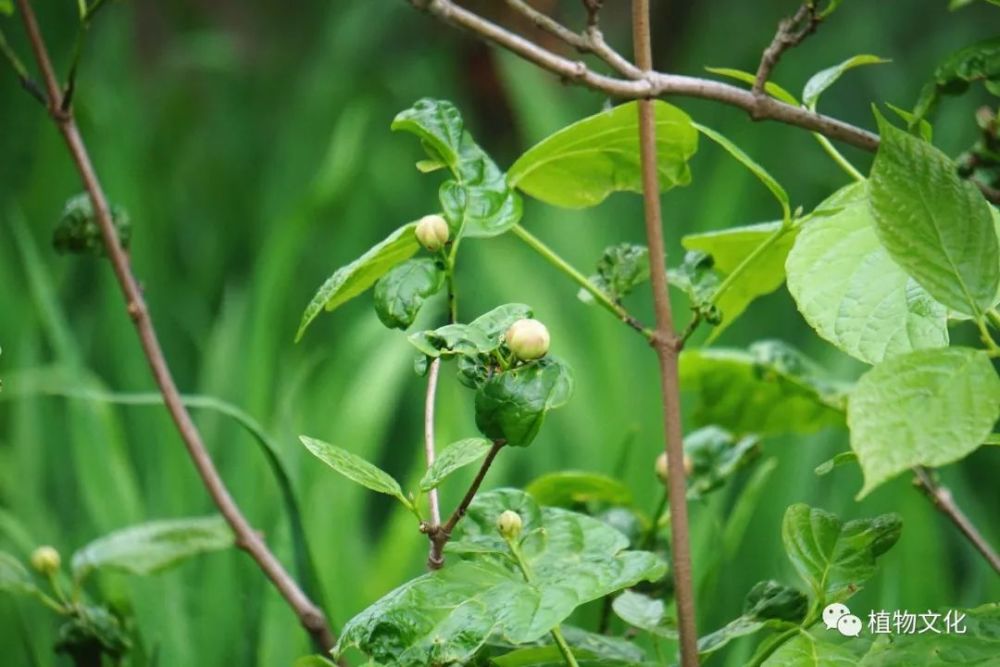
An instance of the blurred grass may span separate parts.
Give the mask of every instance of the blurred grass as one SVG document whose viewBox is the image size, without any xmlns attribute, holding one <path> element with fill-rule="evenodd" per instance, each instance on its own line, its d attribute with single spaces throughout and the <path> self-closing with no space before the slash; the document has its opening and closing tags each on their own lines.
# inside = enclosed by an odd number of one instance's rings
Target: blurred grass
<svg viewBox="0 0 1000 667">
<path fill-rule="evenodd" d="M 555 128 L 602 108 L 601 96 L 571 87 L 411 11 L 403 2 L 297 3 L 293 13 L 283 4 L 145 2 L 109 6 L 94 29 L 80 79 L 77 113 L 107 191 L 135 220 L 133 257 L 169 359 L 184 391 L 220 397 L 248 411 L 274 437 L 298 491 L 329 611 L 336 626 L 421 568 L 427 544 L 396 505 L 339 479 L 305 453 L 295 437 L 304 432 L 343 445 L 410 481 L 419 478 L 423 381 L 411 372 L 411 352 L 402 335 L 381 329 L 365 296 L 319 321 L 298 347 L 291 342 L 301 309 L 323 278 L 394 228 L 436 208 L 437 179 L 412 169 L 421 152 L 411 139 L 388 132 L 391 116 L 423 95 L 456 100 L 476 138 L 504 164 Z M 149 391 L 152 383 L 110 272 L 103 263 L 54 256 L 48 241 L 64 199 L 80 190 L 63 147 L 40 111 L 3 69 L 0 85 L 0 377 L 58 364 L 77 390 Z M 0 547 L 25 555 L 35 543 L 51 543 L 66 552 L 111 529 L 142 519 L 206 513 L 210 505 L 165 413 L 37 396 L 0 401 Z M 852 517 L 893 510 L 904 515 L 904 538 L 851 608 L 866 610 L 970 605 L 1000 597 L 998 579 L 903 478 L 855 504 L 860 474 L 847 467 L 817 478 L 812 467 L 847 446 L 843 430 L 770 441 L 765 445 L 776 466 L 748 511 L 745 538 L 719 555 L 724 526 L 735 499 L 730 491 L 694 507 L 695 564 L 713 563 L 699 572 L 700 626 L 706 632 L 738 614 L 744 593 L 760 578 L 796 581 L 780 549 L 780 519 L 787 504 L 801 500 Z M 502 456 L 487 485 L 519 484 L 565 466 L 609 472 L 623 459 L 625 479 L 652 510 L 659 492 L 650 466 L 662 443 L 655 368 L 643 341 L 598 310 L 577 303 L 574 287 L 512 237 L 464 245 L 459 268 L 460 310 L 470 317 L 507 300 L 529 302 L 553 331 L 553 350 L 575 366 L 579 390 L 568 407 L 555 413 L 532 449 Z M 286 665 L 309 649 L 291 614 L 245 556 L 229 553 L 208 556 L 151 579 L 104 577 L 102 590 L 138 616 L 143 642 L 166 665 Z M 820 103 L 831 114 L 870 127 L 869 101 L 910 104 L 936 60 L 958 46 L 989 35 L 997 10 L 984 5 L 948 15 L 942 3 L 907 0 L 894 3 L 846 3 L 830 23 L 782 62 L 774 78 L 796 92 L 812 72 L 863 51 L 892 58 L 894 63 L 852 72 Z M 795 3 L 711 0 L 692 7 L 659 4 L 660 66 L 696 75 L 705 64 L 753 69 L 778 20 Z M 679 235 L 774 218 L 776 208 L 764 188 L 719 150 L 704 141 L 693 165 L 694 184 L 664 197 L 671 256 L 680 257 Z M 699 120 L 728 134 L 783 182 L 795 203 L 810 207 L 846 180 L 805 133 L 774 124 L 752 124 L 742 113 L 707 102 L 675 100 Z M 236 423 L 204 412 L 195 416 L 235 496 L 287 564 L 293 559 L 280 493 Z M 582 269 L 590 269 L 605 244 L 642 238 L 639 199 L 621 194 L 595 210 L 574 213 L 527 203 L 525 225 Z M 740 346 L 764 337 L 782 337 L 804 348 L 844 379 L 863 370 L 811 335 L 785 292 L 761 299 L 719 343 Z M 6 665 L 62 665 L 50 652 L 56 623 L 35 604 L 0 597 L 0 638 Z M 1000 450 L 989 447 L 943 473 L 958 499 L 996 545 Z M 441 443 L 474 433 L 470 397 L 448 372 L 439 394 Z M 954 155 L 973 140 L 971 112 L 983 98 L 973 94 L 944 104 L 936 124 L 938 143 Z M 47 3 L 38 10 L 58 63 L 68 60 L 75 13 L 72 3 Z M 626 47 L 625 21 L 608 7 L 607 33 Z M 751 646 L 742 641 L 719 664 L 741 664 Z M 0 22 L 22 54 L 28 52 L 14 20 Z M 442 491 L 446 507 L 457 501 L 464 484 L 456 479 Z M 629 304 L 645 321 L 653 319 L 641 293 Z M 426 309 L 425 324 L 441 320 L 441 303 Z M 871 157 L 847 150 L 863 170 Z"/>
</svg>

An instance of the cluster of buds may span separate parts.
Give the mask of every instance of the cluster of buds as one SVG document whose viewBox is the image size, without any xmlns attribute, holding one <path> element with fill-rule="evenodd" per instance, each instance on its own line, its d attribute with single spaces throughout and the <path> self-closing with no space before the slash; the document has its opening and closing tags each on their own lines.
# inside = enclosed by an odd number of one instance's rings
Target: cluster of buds
<svg viewBox="0 0 1000 667">
<path fill-rule="evenodd" d="M 450 231 L 446 220 L 441 215 L 435 214 L 423 216 L 418 222 L 415 229 L 415 235 L 419 243 L 427 250 L 431 252 L 438 252 L 448 242 L 450 235 Z"/>
</svg>

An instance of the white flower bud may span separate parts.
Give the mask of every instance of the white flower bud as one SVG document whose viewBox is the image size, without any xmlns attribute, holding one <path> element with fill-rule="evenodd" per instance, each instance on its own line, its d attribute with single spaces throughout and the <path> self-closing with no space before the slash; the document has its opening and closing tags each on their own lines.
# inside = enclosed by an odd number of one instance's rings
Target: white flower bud
<svg viewBox="0 0 1000 667">
<path fill-rule="evenodd" d="M 667 484 L 669 477 L 669 464 L 666 452 L 662 452 L 658 457 L 655 464 L 655 470 L 657 475 L 663 484 Z M 685 454 L 683 458 L 683 463 L 685 475 L 688 478 L 693 473 L 694 465 L 693 459 L 689 455 Z"/>
<path fill-rule="evenodd" d="M 41 574 L 47 576 L 53 574 L 59 570 L 61 563 L 61 558 L 59 552 L 54 548 L 50 546 L 40 546 L 31 554 L 30 561 L 33 568 Z"/>
<path fill-rule="evenodd" d="M 513 323 L 505 335 L 505 342 L 514 355 L 522 360 L 534 360 L 542 357 L 548 352 L 550 344 L 550 335 L 545 325 L 534 319 L 522 319 Z"/>
<path fill-rule="evenodd" d="M 419 220 L 415 229 L 415 234 L 417 239 L 424 248 L 431 252 L 436 252 L 441 249 L 449 239 L 450 231 L 446 221 L 441 215 L 435 214 L 424 216 Z"/>
<path fill-rule="evenodd" d="M 510 510 L 505 510 L 499 517 L 497 524 L 498 530 L 505 539 L 512 540 L 516 540 L 519 536 L 521 532 L 523 523 L 519 514 Z"/>
</svg>

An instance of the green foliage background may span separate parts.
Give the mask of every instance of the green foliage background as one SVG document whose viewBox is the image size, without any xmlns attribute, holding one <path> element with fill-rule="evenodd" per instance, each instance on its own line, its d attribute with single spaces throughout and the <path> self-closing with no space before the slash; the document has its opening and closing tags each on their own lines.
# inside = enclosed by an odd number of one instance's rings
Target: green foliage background
<svg viewBox="0 0 1000 667">
<path fill-rule="evenodd" d="M 380 327 L 367 295 L 317 322 L 297 347 L 292 342 L 301 311 L 321 280 L 396 227 L 437 208 L 435 185 L 411 166 L 421 155 L 414 142 L 387 129 L 394 114 L 424 95 L 455 100 L 478 141 L 505 169 L 521 151 L 559 127 L 602 108 L 601 96 L 571 87 L 412 11 L 403 1 L 383 2 L 215 3 L 116 3 L 98 16 L 79 81 L 78 115 L 106 189 L 132 215 L 134 261 L 178 382 L 186 392 L 216 395 L 247 409 L 275 436 L 297 487 L 328 610 L 336 627 L 390 589 L 423 569 L 426 541 L 400 506 L 335 476 L 298 445 L 298 433 L 313 434 L 369 458 L 413 486 L 422 474 L 420 452 L 424 381 L 412 373 L 412 350 L 403 336 Z M 80 189 L 62 144 L 39 108 L 3 69 L 0 91 L 0 546 L 23 555 L 37 543 L 52 543 L 65 553 L 110 530 L 145 519 L 207 514 L 213 510 L 163 409 L 122 408 L 30 393 L 32 386 L 147 391 L 153 385 L 109 268 L 101 261 L 55 256 L 49 240 L 64 201 Z M 651 467 L 662 441 L 654 358 L 639 336 L 575 298 L 576 289 L 515 238 L 467 242 L 459 268 L 460 311 L 470 317 L 509 300 L 529 302 L 553 332 L 553 351 L 575 367 L 578 391 L 567 407 L 553 414 L 532 450 L 505 452 L 486 485 L 526 484 L 537 475 L 566 467 L 621 474 L 651 512 L 660 492 Z M 847 447 L 845 430 L 827 430 L 815 436 L 766 440 L 766 454 L 779 462 L 736 551 L 718 559 L 721 521 L 732 502 L 731 489 L 691 508 L 702 634 L 738 615 L 744 594 L 760 579 L 796 580 L 780 548 L 780 517 L 791 502 L 806 502 L 850 518 L 895 510 L 904 516 L 903 537 L 868 588 L 850 603 L 853 610 L 973 606 L 1000 597 L 999 580 L 904 477 L 855 503 L 861 475 L 854 465 L 817 478 L 814 466 Z M 286 665 L 309 649 L 290 612 L 244 554 L 230 552 L 203 557 L 150 579 L 103 576 L 106 594 L 137 613 L 146 645 L 165 665 Z M 983 4 L 949 14 L 943 1 L 900 0 L 892 3 L 847 2 L 829 23 L 779 65 L 775 80 L 795 92 L 813 72 L 859 52 L 876 53 L 895 62 L 851 72 L 823 99 L 822 110 L 872 128 L 869 100 L 910 105 L 936 62 L 961 45 L 989 36 L 996 9 Z M 778 20 L 796 3 L 714 0 L 657 7 L 658 62 L 663 69 L 697 74 L 705 64 L 753 69 Z M 705 140 L 692 163 L 693 184 L 664 198 L 672 265 L 681 260 L 680 234 L 773 219 L 779 214 L 767 191 L 721 151 Z M 807 210 L 847 180 L 806 133 L 777 124 L 752 124 L 744 114 L 712 103 L 674 99 L 697 120 L 724 131 L 775 175 Z M 201 412 L 197 420 L 231 490 L 287 563 L 291 560 L 288 527 L 275 483 L 253 442 L 233 422 Z M 524 224 L 587 273 L 606 244 L 642 237 L 640 198 L 620 194 L 590 212 L 562 211 L 527 202 Z M 779 335 L 801 346 L 846 380 L 858 376 L 862 367 L 812 335 L 784 290 L 759 302 L 715 344 L 739 346 Z M 994 544 L 1000 543 L 1000 448 L 986 447 L 943 473 L 958 499 Z M 6 665 L 60 665 L 50 651 L 56 624 L 37 604 L 1 597 L 0 630 Z M 945 101 L 936 119 L 936 143 L 954 155 L 974 141 L 973 109 L 987 98 L 975 94 Z M 441 443 L 475 435 L 471 400 L 448 372 L 439 397 Z M 75 22 L 74 3 L 37 3 L 57 63 L 68 62 Z M 606 33 L 627 51 L 627 12 L 608 2 Z M 28 54 L 18 23 L 6 18 L 1 25 L 23 55 Z M 445 507 L 456 502 L 465 485 L 457 478 L 444 486 Z M 740 642 L 718 664 L 741 664 L 750 646 Z M 416 326 L 443 318 L 444 302 L 435 302 Z M 629 305 L 651 322 L 644 288 Z M 865 171 L 871 156 L 847 152 Z M 585 609 L 577 622 L 592 625 L 597 613 Z"/>
</svg>

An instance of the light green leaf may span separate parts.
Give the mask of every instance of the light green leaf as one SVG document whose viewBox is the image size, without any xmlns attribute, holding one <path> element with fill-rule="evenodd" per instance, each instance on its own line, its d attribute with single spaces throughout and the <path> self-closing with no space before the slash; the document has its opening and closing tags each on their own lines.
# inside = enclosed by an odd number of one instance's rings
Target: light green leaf
<svg viewBox="0 0 1000 667">
<path fill-rule="evenodd" d="M 629 506 L 633 503 L 631 490 L 619 480 L 597 473 L 569 470 L 565 470 L 547 474 L 533 480 L 525 489 L 538 503 L 548 506 L 571 508 L 593 502 L 616 506 Z"/>
<path fill-rule="evenodd" d="M 12 15 L 14 10 L 13 0 L 0 0 L 0 14 L 5 15 Z M 1 36 L 0 39 L 4 39 Z"/>
<path fill-rule="evenodd" d="M 957 347 L 945 349 L 917 351 L 885 361 L 862 376 L 849 396 L 847 418 L 851 434 L 851 447 L 857 455 L 864 475 L 864 485 L 857 498 L 863 497 L 889 479 L 915 466 L 937 467 L 962 459 L 983 444 L 1000 414 L 1000 381 L 986 351 Z"/>
<path fill-rule="evenodd" d="M 650 275 L 648 250 L 645 246 L 628 243 L 623 243 L 605 248 L 597 264 L 597 274 L 590 278 L 591 282 L 607 295 L 613 301 L 617 302 L 630 293 L 637 286 L 648 280 Z M 581 289 L 577 297 L 586 303 L 593 303 L 594 299 L 591 293 Z"/>
<path fill-rule="evenodd" d="M 512 303 L 500 306 L 486 313 L 468 324 L 459 323 L 446 325 L 437 329 L 410 334 L 409 341 L 422 353 L 431 357 L 454 355 L 472 356 L 489 353 L 499 348 L 502 342 L 502 337 L 515 321 L 533 316 L 531 308 L 523 304 Z"/>
<path fill-rule="evenodd" d="M 0 592 L 13 593 L 29 593 L 36 589 L 28 569 L 14 556 L 4 551 L 0 551 Z"/>
<path fill-rule="evenodd" d="M 579 121 L 546 138 L 523 154 L 509 170 L 508 179 L 510 183 L 532 197 L 553 205 L 569 208 L 583 208 L 595 206 L 616 191 L 642 192 L 638 135 L 638 114 L 636 102 L 629 102 Z M 697 134 L 688 115 L 679 109 L 662 101 L 654 101 L 656 128 L 658 177 L 661 191 L 688 184 L 691 178 L 688 162 L 697 149 Z"/>
<path fill-rule="evenodd" d="M 493 309 L 473 320 L 470 325 L 484 333 L 491 343 L 500 344 L 501 338 L 515 321 L 532 317 L 533 313 L 532 309 L 527 305 L 518 303 L 508 303 Z"/>
<path fill-rule="evenodd" d="M 678 635 L 675 621 L 666 614 L 666 608 L 663 601 L 630 591 L 626 591 L 613 600 L 612 608 L 616 615 L 628 624 L 632 626 L 660 637 L 671 639 L 676 639 Z"/>
<path fill-rule="evenodd" d="M 868 644 L 866 638 L 846 637 L 820 626 L 819 629 L 809 632 L 800 629 L 793 637 L 784 643 L 763 663 L 763 667 L 858 667 Z"/>
<path fill-rule="evenodd" d="M 444 479 L 456 471 L 483 458 L 492 446 L 490 441 L 482 438 L 468 438 L 454 443 L 443 449 L 438 455 L 433 464 L 426 472 L 420 482 L 419 487 L 422 492 L 426 492 L 440 485 Z"/>
<path fill-rule="evenodd" d="M 865 667 L 895 667 L 903 665 L 993 665 L 1000 654 L 1000 604 L 992 603 L 972 609 L 961 610 L 941 609 L 935 626 L 943 630 L 945 614 L 951 614 L 951 619 L 960 618 L 964 633 L 952 632 L 881 635 L 877 637 L 868 652 L 859 664 Z"/>
<path fill-rule="evenodd" d="M 802 504 L 794 504 L 787 509 L 782 526 L 782 538 L 787 555 L 798 573 L 810 586 L 818 607 L 834 602 L 842 602 L 860 590 L 862 584 L 873 576 L 876 570 L 876 559 L 890 549 L 899 538 L 902 526 L 901 518 L 895 514 L 886 514 L 874 518 L 853 520 L 845 523 L 831 513 Z"/>
<path fill-rule="evenodd" d="M 874 55 L 867 54 L 854 56 L 836 65 L 818 72 L 809 79 L 803 90 L 802 96 L 803 104 L 814 110 L 820 96 L 842 76 L 846 71 L 860 66 L 886 63 L 891 61 Z"/>
<path fill-rule="evenodd" d="M 444 283 L 445 275 L 434 260 L 425 258 L 409 260 L 395 267 L 375 283 L 374 300 L 376 313 L 383 324 L 390 328 L 406 329 L 412 324 L 426 299 L 439 291 Z"/>
<path fill-rule="evenodd" d="M 753 634 L 765 628 L 776 629 L 793 626 L 803 620 L 808 609 L 808 597 L 799 591 L 774 581 L 762 581 L 755 585 L 747 595 L 744 602 L 743 614 L 719 629 L 699 639 L 698 645 L 699 653 L 705 657 L 719 650 L 733 640 Z"/>
<path fill-rule="evenodd" d="M 406 508 L 411 508 L 411 503 L 404 495 L 400 486 L 394 478 L 384 471 L 362 458 L 344 449 L 322 441 L 306 436 L 300 436 L 300 440 L 310 452 L 337 472 L 347 478 L 373 491 L 391 496 L 400 501 Z"/>
<path fill-rule="evenodd" d="M 414 233 L 416 223 L 410 223 L 396 230 L 388 237 L 370 249 L 355 261 L 337 270 L 319 289 L 305 310 L 296 337 L 296 342 L 301 339 L 306 329 L 324 308 L 331 311 L 370 288 L 381 277 L 397 265 L 413 256 L 420 247 Z"/>
<path fill-rule="evenodd" d="M 755 83 L 756 75 L 752 73 L 732 68 L 712 67 L 705 67 L 706 71 L 723 76 L 744 82 L 752 86 Z M 768 95 L 793 106 L 799 106 L 799 103 L 795 96 L 779 85 L 771 81 L 765 82 L 765 91 Z"/>
<path fill-rule="evenodd" d="M 910 132 L 928 142 L 932 142 L 933 136 L 933 128 L 929 121 L 924 118 L 919 119 L 911 112 L 903 109 L 890 103 L 886 103 L 886 106 L 904 121 L 907 125 Z"/>
<path fill-rule="evenodd" d="M 879 241 L 868 205 L 864 184 L 849 185 L 850 195 L 843 198 L 844 208 L 831 216 L 811 221 L 800 232 L 786 262 L 788 288 L 804 318 L 825 339 L 849 355 L 871 364 L 918 349 L 948 346 L 947 309 L 932 298 L 921 286 L 893 261 Z"/>
<path fill-rule="evenodd" d="M 465 664 L 488 641 L 518 645 L 539 640 L 568 617 L 579 606 L 644 581 L 657 579 L 665 573 L 665 563 L 652 553 L 626 550 L 627 540 L 619 532 L 590 517 L 556 508 L 539 508 L 524 492 L 508 489 L 479 495 L 458 528 L 453 544 L 482 545 L 469 561 L 461 558 L 461 552 L 449 549 L 449 562 L 443 569 L 417 578 L 391 592 L 345 625 L 335 655 L 355 646 L 374 659 L 401 667 L 414 667 L 435 664 Z M 521 549 L 534 578 L 530 584 L 506 554 L 506 546 L 497 533 L 496 522 L 503 509 L 517 510 L 525 521 Z M 504 553 L 488 553 L 494 545 Z"/>
<path fill-rule="evenodd" d="M 231 548 L 234 544 L 233 533 L 221 516 L 152 521 L 113 532 L 90 543 L 72 555 L 71 567 L 75 577 L 80 579 L 93 569 L 102 568 L 113 569 L 139 575 L 149 575 L 167 568 L 185 559 L 204 553 Z"/>
<path fill-rule="evenodd" d="M 527 446 L 533 441 L 540 429 L 547 412 L 568 402 L 574 387 L 574 378 L 568 366 L 549 357 L 528 365 L 493 374 L 478 388 L 475 399 L 475 415 L 477 427 L 488 438 L 495 441 L 500 440 L 511 446 Z"/>
<path fill-rule="evenodd" d="M 814 470 L 816 475 L 823 476 L 828 474 L 838 467 L 853 462 L 857 462 L 857 455 L 852 451 L 840 453 L 818 465 Z"/>
<path fill-rule="evenodd" d="M 646 658 L 644 651 L 627 639 L 588 632 L 574 626 L 563 624 L 561 630 L 567 644 L 571 647 L 580 667 L 656 667 L 655 663 L 644 662 Z M 491 664 L 501 667 L 563 667 L 566 661 L 549 637 L 544 637 L 533 645 L 529 645 L 498 657 L 491 658 Z"/>
<path fill-rule="evenodd" d="M 701 425 L 719 425 L 738 435 L 757 434 L 762 436 L 785 433 L 810 433 L 825 427 L 842 424 L 843 387 L 822 377 L 821 371 L 800 353 L 777 340 L 755 343 L 749 350 L 718 348 L 690 349 L 682 351 L 680 359 L 680 378 L 683 391 L 694 392 L 694 421 Z"/>
<path fill-rule="evenodd" d="M 925 288 L 936 300 L 954 310 L 976 317 L 991 306 L 1000 285 L 1000 250 L 994 229 L 989 205 L 973 184 L 958 177 L 953 163 L 946 155 L 929 144 L 889 124 L 881 115 L 877 115 L 882 140 L 872 169 L 869 185 L 871 208 L 879 237 L 891 257 Z"/>
</svg>

